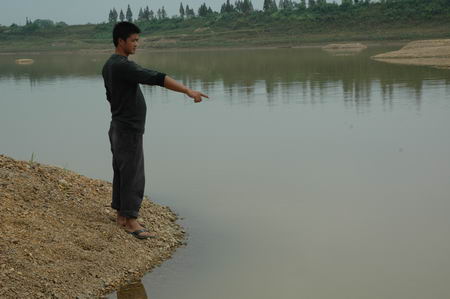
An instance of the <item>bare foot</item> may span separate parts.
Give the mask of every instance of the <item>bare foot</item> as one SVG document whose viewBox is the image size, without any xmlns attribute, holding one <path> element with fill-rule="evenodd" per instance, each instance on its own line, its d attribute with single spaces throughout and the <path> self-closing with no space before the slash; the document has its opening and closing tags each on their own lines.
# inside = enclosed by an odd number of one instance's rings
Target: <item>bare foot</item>
<svg viewBox="0 0 450 299">
<path fill-rule="evenodd" d="M 119 212 L 117 212 L 117 225 L 121 227 L 124 227 L 126 225 L 127 219 L 126 217 L 119 215 Z"/>
<path fill-rule="evenodd" d="M 124 226 L 125 230 L 128 232 L 133 232 L 139 230 L 145 229 L 142 225 L 138 223 L 137 219 L 133 218 L 126 218 L 126 223 Z M 143 231 L 138 234 L 139 237 L 156 237 L 156 235 L 147 231 Z"/>
</svg>

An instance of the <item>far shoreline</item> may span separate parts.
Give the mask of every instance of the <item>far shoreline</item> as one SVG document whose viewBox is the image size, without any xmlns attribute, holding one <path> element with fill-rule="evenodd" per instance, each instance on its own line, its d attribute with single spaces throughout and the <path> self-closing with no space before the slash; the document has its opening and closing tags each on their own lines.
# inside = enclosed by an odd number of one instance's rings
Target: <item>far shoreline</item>
<svg viewBox="0 0 450 299">
<path fill-rule="evenodd" d="M 278 44 L 263 46 L 229 46 L 231 47 L 223 46 L 197 47 L 169 47 L 165 48 L 157 47 L 146 47 L 138 48 L 137 54 L 144 52 L 160 53 L 163 52 L 191 52 L 196 51 L 200 52 L 207 51 L 225 51 L 248 50 L 260 50 L 283 49 L 296 49 L 321 48 L 331 43 L 336 44 L 361 43 L 369 47 L 394 46 L 401 47 L 414 40 L 406 40 L 373 41 L 366 41 L 362 40 L 354 41 L 322 42 L 308 42 L 303 44 L 290 46 L 282 44 L 276 45 Z M 0 51 L 0 56 L 17 55 L 31 55 L 54 54 L 62 55 L 65 54 L 108 54 L 115 51 L 111 42 L 111 47 L 99 48 L 83 48 L 67 50 L 58 50 L 50 49 L 30 51 L 23 51 L 19 50 L 13 51 Z"/>
</svg>

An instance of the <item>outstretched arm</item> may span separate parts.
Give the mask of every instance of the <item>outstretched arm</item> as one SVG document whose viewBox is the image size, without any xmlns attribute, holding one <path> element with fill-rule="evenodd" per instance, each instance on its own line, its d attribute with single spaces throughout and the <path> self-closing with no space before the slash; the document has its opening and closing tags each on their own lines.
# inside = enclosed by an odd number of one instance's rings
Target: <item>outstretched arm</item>
<svg viewBox="0 0 450 299">
<path fill-rule="evenodd" d="M 193 101 L 197 103 L 202 101 L 202 97 L 209 98 L 206 94 L 200 93 L 202 92 L 192 90 L 180 83 L 166 75 L 164 81 L 164 87 L 171 90 L 178 92 L 183 93 L 194 99 L 195 100 Z"/>
</svg>

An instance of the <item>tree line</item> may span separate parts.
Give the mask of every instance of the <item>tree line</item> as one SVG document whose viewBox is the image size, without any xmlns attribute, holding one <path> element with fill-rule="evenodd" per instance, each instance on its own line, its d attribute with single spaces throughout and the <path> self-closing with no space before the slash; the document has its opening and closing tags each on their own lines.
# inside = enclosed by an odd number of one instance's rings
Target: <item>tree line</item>
<svg viewBox="0 0 450 299">
<path fill-rule="evenodd" d="M 196 10 L 188 5 L 184 5 L 180 2 L 179 14 L 169 18 L 164 6 L 156 11 L 150 10 L 148 6 L 144 8 L 140 8 L 136 18 L 133 18 L 133 12 L 128 4 L 125 14 L 121 8 L 119 14 L 114 7 L 109 13 L 108 23 L 117 23 L 119 20 L 133 22 L 151 21 L 169 19 L 188 19 L 198 17 L 205 17 L 217 15 L 231 14 L 240 15 L 249 15 L 253 13 L 276 14 L 274 13 L 295 14 L 302 14 L 310 12 L 317 14 L 326 14 L 330 12 L 338 10 L 343 11 L 350 11 L 356 8 L 382 7 L 395 9 L 395 7 L 408 5 L 409 8 L 417 11 L 425 9 L 428 14 L 434 14 L 443 7 L 446 8 L 450 7 L 450 0 L 342 0 L 340 4 L 334 3 L 328 3 L 327 0 L 301 0 L 297 1 L 291 0 L 273 0 L 264 0 L 262 11 L 255 9 L 251 0 L 237 0 L 233 3 L 228 0 L 222 4 L 220 11 L 215 11 L 204 3 Z"/>
<path fill-rule="evenodd" d="M 191 6 L 180 3 L 179 14 L 169 17 L 164 6 L 154 11 L 147 6 L 139 8 L 135 14 L 129 4 L 125 9 L 110 8 L 108 19 L 96 25 L 93 33 L 94 39 L 109 38 L 110 26 L 120 21 L 137 22 L 143 31 L 148 32 L 171 30 L 186 30 L 190 28 L 208 27 L 228 30 L 256 28 L 270 32 L 290 30 L 295 30 L 305 32 L 316 32 L 325 30 L 332 27 L 336 30 L 340 28 L 359 28 L 363 30 L 372 30 L 377 26 L 391 26 L 396 23 L 404 26 L 410 23 L 420 22 L 439 25 L 440 24 L 450 24 L 450 0 L 343 0 L 340 4 L 330 3 L 325 0 L 264 0 L 262 9 L 256 9 L 251 0 L 224 0 L 219 11 L 215 11 L 205 2 L 195 9 Z M 6 39 L 6 35 L 55 32 L 64 33 L 68 25 L 63 22 L 57 22 L 39 19 L 33 21 L 27 18 L 25 25 L 21 26 L 14 24 L 8 27 L 0 25 L 0 34 Z"/>
<path fill-rule="evenodd" d="M 139 9 L 138 18 L 135 20 L 142 21 L 148 21 L 158 19 L 167 19 L 167 13 L 164 6 L 156 11 L 150 10 L 147 5 L 144 9 L 142 8 Z M 114 8 L 110 10 L 108 20 L 109 23 L 116 23 L 119 21 L 123 21 L 134 22 L 133 15 L 129 4 L 124 15 L 122 8 L 118 14 L 117 9 Z"/>
</svg>

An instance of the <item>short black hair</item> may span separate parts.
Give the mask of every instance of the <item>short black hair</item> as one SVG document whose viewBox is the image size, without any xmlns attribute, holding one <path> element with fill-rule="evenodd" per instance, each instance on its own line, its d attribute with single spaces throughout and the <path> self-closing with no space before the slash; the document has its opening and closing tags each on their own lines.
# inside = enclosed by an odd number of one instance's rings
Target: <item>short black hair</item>
<svg viewBox="0 0 450 299">
<path fill-rule="evenodd" d="M 141 32 L 141 31 L 138 26 L 130 22 L 123 21 L 118 23 L 114 26 L 113 33 L 113 42 L 116 47 L 118 46 L 118 40 L 119 38 L 125 41 L 129 37 L 133 34 L 137 34 Z"/>
</svg>

